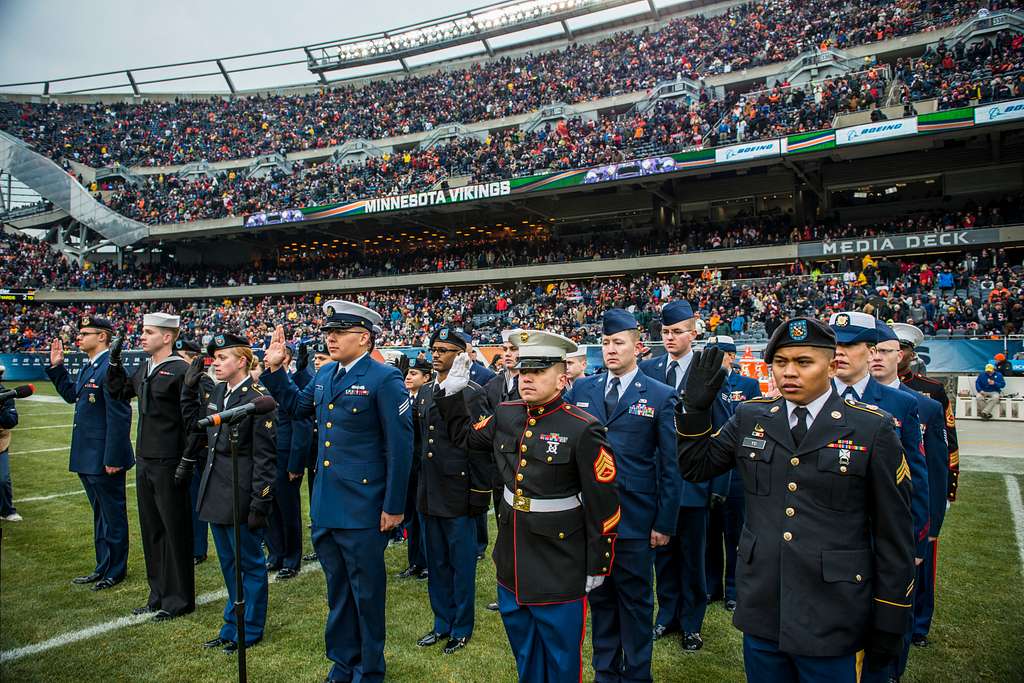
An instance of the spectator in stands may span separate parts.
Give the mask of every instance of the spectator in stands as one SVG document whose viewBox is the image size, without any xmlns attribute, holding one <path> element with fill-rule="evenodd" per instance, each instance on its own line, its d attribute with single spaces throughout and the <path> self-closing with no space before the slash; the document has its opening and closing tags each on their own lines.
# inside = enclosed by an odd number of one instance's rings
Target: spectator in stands
<svg viewBox="0 0 1024 683">
<path fill-rule="evenodd" d="M 1002 374 L 998 372 L 994 364 L 987 364 L 984 370 L 976 379 L 975 385 L 976 393 L 975 399 L 978 413 L 983 420 L 993 419 L 993 410 L 998 407 L 1002 391 L 1005 386 L 1005 381 Z"/>
<path fill-rule="evenodd" d="M 1004 378 L 1013 376 L 1013 370 L 1011 362 L 1007 358 L 1005 354 L 1001 353 L 997 353 L 994 357 L 994 366 L 997 373 L 1001 374 Z"/>
</svg>

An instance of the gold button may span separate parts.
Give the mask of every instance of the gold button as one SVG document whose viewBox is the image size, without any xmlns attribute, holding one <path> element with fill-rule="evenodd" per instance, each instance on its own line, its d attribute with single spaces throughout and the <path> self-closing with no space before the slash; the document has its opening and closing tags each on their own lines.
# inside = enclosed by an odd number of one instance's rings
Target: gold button
<svg viewBox="0 0 1024 683">
<path fill-rule="evenodd" d="M 335 409 L 334 408 L 334 404 L 332 403 L 328 405 L 328 409 L 331 410 Z"/>
<path fill-rule="evenodd" d="M 565 538 L 565 536 L 564 532 L 559 532 L 558 536 L 560 540 Z"/>
<path fill-rule="evenodd" d="M 516 495 L 523 495 L 523 490 L 521 489 L 517 489 L 516 491 Z"/>
<path fill-rule="evenodd" d="M 460 476 L 465 476 L 466 473 L 463 470 L 461 473 L 460 471 Z"/>
<path fill-rule="evenodd" d="M 549 462 L 549 463 L 553 461 L 553 457 L 552 456 L 548 456 L 547 458 L 547 462 Z"/>
<path fill-rule="evenodd" d="M 863 579 L 862 575 L 858 574 L 855 577 L 856 582 L 861 582 Z"/>
<path fill-rule="evenodd" d="M 352 410 L 352 414 L 353 412 L 354 414 L 358 412 L 358 410 L 357 408 L 353 408 Z"/>
<path fill-rule="evenodd" d="M 433 456 L 432 452 L 428 452 L 427 455 L 428 458 L 432 458 Z"/>
<path fill-rule="evenodd" d="M 532 431 L 528 430 L 525 433 L 525 437 L 529 438 L 533 436 L 533 435 Z"/>
<path fill-rule="evenodd" d="M 784 532 L 783 536 L 784 540 L 788 542 L 792 540 L 793 536 L 792 533 L 787 531 L 788 532 Z"/>
<path fill-rule="evenodd" d="M 606 558 L 610 558 L 610 553 L 608 552 L 606 552 L 605 555 Z"/>
<path fill-rule="evenodd" d="M 520 466 L 523 467 L 527 466 L 527 461 L 526 459 L 522 459 L 520 462 Z"/>
<path fill-rule="evenodd" d="M 520 448 L 521 452 L 525 453 L 526 451 L 527 453 L 527 447 L 524 443 Z"/>
<path fill-rule="evenodd" d="M 326 428 L 331 428 L 332 426 L 332 422 L 328 422 L 325 424 Z"/>
<path fill-rule="evenodd" d="M 368 480 L 364 478 L 362 481 L 363 484 L 367 484 L 368 482 Z"/>
<path fill-rule="evenodd" d="M 429 425 L 429 430 L 432 431 L 434 431 L 435 428 L 432 424 L 430 427 Z"/>
<path fill-rule="evenodd" d="M 845 473 L 847 472 L 847 466 L 843 465 L 841 466 L 840 467 L 840 472 Z"/>
<path fill-rule="evenodd" d="M 323 464 L 325 467 L 329 467 L 330 466 L 330 462 L 329 460 L 325 460 L 324 459 Z"/>
<path fill-rule="evenodd" d="M 432 439 L 428 439 L 428 443 L 431 444 L 435 443 L 434 442 L 434 440 Z"/>
<path fill-rule="evenodd" d="M 537 409 L 538 416 L 543 414 L 545 409 L 542 407 L 538 408 Z"/>
<path fill-rule="evenodd" d="M 787 507 L 785 511 L 786 516 L 791 517 L 795 516 L 795 509 L 791 507 Z"/>
<path fill-rule="evenodd" d="M 607 543 L 611 544 L 612 543 L 612 539 L 610 537 L 606 539 Z"/>
<path fill-rule="evenodd" d="M 536 419 L 531 418 L 529 421 L 529 425 L 531 426 L 535 426 L 536 422 Z"/>
<path fill-rule="evenodd" d="M 602 570 L 603 571 L 607 572 L 607 567 L 603 567 Z"/>
<path fill-rule="evenodd" d="M 516 476 L 517 481 L 522 481 L 524 478 L 524 474 L 520 473 L 519 472 Z"/>
<path fill-rule="evenodd" d="M 325 447 L 330 447 L 331 443 L 330 441 L 325 441 Z"/>
<path fill-rule="evenodd" d="M 794 493 L 797 489 L 797 484 L 794 482 L 790 482 L 788 485 L 788 490 Z"/>
<path fill-rule="evenodd" d="M 792 458 L 791 458 L 790 462 L 792 466 L 798 466 L 800 462 L 798 457 L 794 457 Z"/>
</svg>

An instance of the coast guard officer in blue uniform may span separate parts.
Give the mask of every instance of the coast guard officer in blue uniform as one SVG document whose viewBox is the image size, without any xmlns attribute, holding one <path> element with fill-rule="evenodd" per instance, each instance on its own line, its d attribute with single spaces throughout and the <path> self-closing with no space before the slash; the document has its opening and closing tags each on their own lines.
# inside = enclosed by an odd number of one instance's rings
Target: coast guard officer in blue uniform
<svg viewBox="0 0 1024 683">
<path fill-rule="evenodd" d="M 260 378 L 278 402 L 281 410 L 295 418 L 316 417 L 318 433 L 318 469 L 311 505 L 314 547 L 326 575 L 329 610 L 325 632 L 327 656 L 334 664 L 326 680 L 377 683 L 385 678 L 384 660 L 386 580 L 384 553 L 391 532 L 403 519 L 413 444 L 411 403 L 398 369 L 372 359 L 373 328 L 382 321 L 379 314 L 361 305 L 333 299 L 325 303 L 323 330 L 332 362 L 323 365 L 301 392 L 281 368 L 286 360 L 283 326 L 276 327 L 265 357 L 267 369 Z"/>
<path fill-rule="evenodd" d="M 736 593 L 735 580 L 737 549 L 739 538 L 744 521 L 744 491 L 742 481 L 737 471 L 733 469 L 712 480 L 712 495 L 709 516 L 706 562 L 706 571 L 710 600 L 724 599 L 725 607 L 730 613 L 736 607 Z M 761 397 L 760 385 L 755 379 L 744 376 L 732 367 L 738 351 L 733 337 L 724 335 L 710 337 L 705 349 L 717 348 L 723 351 L 723 366 L 727 373 L 718 397 L 711 407 L 713 429 L 720 429 L 732 416 L 740 402 Z M 722 578 L 724 572 L 724 592 Z"/>
<path fill-rule="evenodd" d="M 64 401 L 76 405 L 71 443 L 69 470 L 78 474 L 93 511 L 96 564 L 92 572 L 72 580 L 77 584 L 94 583 L 92 590 L 101 590 L 112 587 L 123 580 L 126 574 L 129 544 L 126 505 L 126 473 L 135 463 L 130 441 L 131 407 L 129 402 L 112 398 L 104 382 L 109 364 L 109 348 L 112 337 L 112 326 L 109 320 L 94 315 L 81 318 L 77 339 L 78 347 L 89 359 L 73 381 L 64 365 L 64 350 L 60 339 L 51 343 L 50 365 L 45 371 Z"/>
<path fill-rule="evenodd" d="M 654 629 L 654 640 L 679 629 L 683 631 L 682 646 L 685 651 L 697 651 L 703 646 L 701 631 L 707 603 L 707 589 L 705 569 L 706 541 L 710 482 L 695 483 L 683 481 L 676 469 L 672 476 L 679 477 L 677 487 L 679 493 L 676 532 L 668 544 L 657 549 L 655 561 L 658 612 Z M 674 300 L 662 307 L 662 333 L 666 354 L 639 363 L 640 370 L 649 377 L 675 388 L 677 395 L 683 396 L 690 366 L 699 355 L 693 352 L 692 343 L 696 336 L 695 320 L 691 305 L 686 300 Z"/>
<path fill-rule="evenodd" d="M 651 674 L 653 602 L 653 569 L 655 549 L 668 543 L 676 528 L 680 480 L 675 459 L 674 413 L 676 397 L 674 389 L 639 372 L 637 361 L 640 334 L 636 317 L 622 309 L 611 309 L 603 315 L 602 354 L 608 372 L 579 379 L 567 392 L 564 400 L 593 415 L 604 425 L 618 465 L 616 481 L 622 513 L 616 548 L 616 560 L 609 579 L 589 593 L 593 630 L 593 664 L 596 682 L 652 682 Z"/>
</svg>

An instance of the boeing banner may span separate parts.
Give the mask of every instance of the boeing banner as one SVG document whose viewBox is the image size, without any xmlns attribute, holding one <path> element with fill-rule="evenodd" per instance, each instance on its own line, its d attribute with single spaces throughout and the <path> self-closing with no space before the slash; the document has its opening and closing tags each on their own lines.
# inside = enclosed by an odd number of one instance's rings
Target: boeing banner
<svg viewBox="0 0 1024 683">
<path fill-rule="evenodd" d="M 902 119 L 881 121 L 840 129 L 836 133 L 836 145 L 844 145 L 857 144 L 877 141 L 892 138 L 918 134 L 918 120 L 916 116 Z"/>
</svg>

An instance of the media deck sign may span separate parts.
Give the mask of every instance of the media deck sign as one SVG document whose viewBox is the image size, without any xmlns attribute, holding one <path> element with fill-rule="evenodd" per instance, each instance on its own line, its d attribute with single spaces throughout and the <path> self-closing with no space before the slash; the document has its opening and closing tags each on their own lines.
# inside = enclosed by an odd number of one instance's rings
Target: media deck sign
<svg viewBox="0 0 1024 683">
<path fill-rule="evenodd" d="M 999 242 L 1000 232 L 998 228 L 977 229 L 930 233 L 919 233 L 878 237 L 857 238 L 798 244 L 798 257 L 835 256 L 862 254 L 873 254 L 900 251 L 912 251 L 922 249 L 960 247 Z"/>
</svg>

